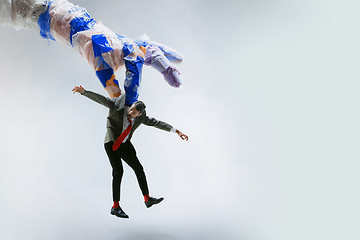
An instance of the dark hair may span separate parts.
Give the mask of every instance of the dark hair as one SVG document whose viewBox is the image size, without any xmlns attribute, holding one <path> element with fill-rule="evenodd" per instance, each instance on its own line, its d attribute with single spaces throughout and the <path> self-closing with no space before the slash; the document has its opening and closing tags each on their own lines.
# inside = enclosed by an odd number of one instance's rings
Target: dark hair
<svg viewBox="0 0 360 240">
<path fill-rule="evenodd" d="M 143 114 L 145 110 L 146 106 L 145 105 L 142 101 L 138 101 L 133 104 L 135 104 L 135 108 L 138 112 L 139 111 L 140 114 Z"/>
</svg>

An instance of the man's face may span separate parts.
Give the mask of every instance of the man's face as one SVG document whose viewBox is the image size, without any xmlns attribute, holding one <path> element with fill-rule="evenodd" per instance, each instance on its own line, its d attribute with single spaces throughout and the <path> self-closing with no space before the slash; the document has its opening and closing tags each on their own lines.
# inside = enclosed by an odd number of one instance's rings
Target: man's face
<svg viewBox="0 0 360 240">
<path fill-rule="evenodd" d="M 127 117 L 131 118 L 135 118 L 142 115 L 140 113 L 137 109 L 136 111 L 135 104 L 133 104 L 129 109 L 127 115 Z"/>
</svg>

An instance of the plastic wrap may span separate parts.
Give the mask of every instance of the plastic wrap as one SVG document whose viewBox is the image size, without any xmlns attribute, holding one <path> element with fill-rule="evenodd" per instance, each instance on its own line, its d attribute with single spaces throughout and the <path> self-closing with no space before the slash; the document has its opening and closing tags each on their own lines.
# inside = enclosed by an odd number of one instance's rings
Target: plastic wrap
<svg viewBox="0 0 360 240">
<path fill-rule="evenodd" d="M 11 26 L 18 30 L 23 29 L 30 30 L 38 32 L 40 27 L 37 24 L 38 19 L 41 14 L 46 11 L 46 10 L 43 4 L 45 2 L 42 0 L 0 0 L 0 24 L 4 26 Z"/>
<path fill-rule="evenodd" d="M 168 84 L 174 87 L 178 87 L 182 84 L 179 78 L 179 72 L 170 62 L 164 55 L 164 54 L 158 47 L 154 47 L 148 46 L 147 49 L 145 59 L 145 64 L 151 66 L 163 75 L 165 80 L 169 83 Z"/>
<path fill-rule="evenodd" d="M 0 3 L 0 21 L 1 25 L 8 26 L 12 25 L 13 22 L 11 18 L 12 9 L 11 5 L 11 1 L 9 0 L 1 0 Z"/>
<path fill-rule="evenodd" d="M 127 71 L 126 72 L 126 77 L 124 83 L 124 88 L 126 92 L 125 104 L 130 105 L 131 105 L 138 100 L 139 94 L 139 89 L 141 81 L 142 69 L 144 61 L 142 57 L 138 56 L 134 58 L 129 55 L 124 58 Z"/>
<path fill-rule="evenodd" d="M 52 2 L 49 10 L 49 14 L 51 19 L 50 27 L 52 36 L 54 36 L 55 40 L 64 44 L 73 46 L 89 63 L 95 72 L 100 81 L 111 98 L 119 96 L 121 93 L 118 81 L 115 77 L 114 73 L 121 69 L 124 65 L 124 57 L 128 55 L 144 57 L 144 53 L 140 49 L 138 45 L 128 38 L 117 34 L 106 27 L 99 21 L 94 20 L 85 9 L 74 5 L 64 0 Z"/>
<path fill-rule="evenodd" d="M 75 48 L 88 62 L 94 71 L 111 98 L 121 95 L 119 84 L 115 77 L 115 73 L 125 65 L 126 69 L 126 77 L 124 83 L 124 88 L 128 96 L 127 103 L 131 103 L 137 100 L 141 80 L 143 63 L 153 67 L 163 75 L 165 79 L 171 86 L 180 87 L 179 72 L 172 64 L 172 62 L 180 63 L 184 57 L 176 51 L 164 45 L 151 41 L 145 34 L 134 41 L 126 36 L 117 34 L 103 25 L 101 22 L 91 18 L 89 13 L 85 9 L 75 5 L 65 0 L 54 0 L 50 1 L 36 0 L 0 0 L 0 24 L 6 26 L 13 26 L 16 30 L 23 29 L 32 30 L 39 32 L 40 36 L 46 39 L 50 39 Z"/>
<path fill-rule="evenodd" d="M 139 46 L 147 47 L 149 46 L 155 48 L 157 48 L 162 51 L 163 55 L 171 62 L 178 63 L 182 62 L 184 58 L 182 54 L 171 48 L 162 44 L 150 40 L 150 38 L 145 34 L 142 35 L 142 36 L 135 40 L 136 44 Z"/>
</svg>

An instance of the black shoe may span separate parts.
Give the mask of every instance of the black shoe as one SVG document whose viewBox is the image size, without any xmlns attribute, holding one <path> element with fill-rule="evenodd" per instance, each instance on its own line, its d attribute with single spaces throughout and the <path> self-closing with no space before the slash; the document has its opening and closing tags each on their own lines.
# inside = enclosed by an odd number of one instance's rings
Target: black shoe
<svg viewBox="0 0 360 240">
<path fill-rule="evenodd" d="M 120 208 L 122 207 L 119 207 L 115 209 L 112 207 L 111 210 L 111 214 L 121 218 L 129 218 L 129 216 Z"/>
<path fill-rule="evenodd" d="M 164 198 L 162 197 L 157 199 L 157 198 L 150 197 L 148 201 L 146 202 L 145 203 L 146 207 L 149 208 L 153 205 L 156 204 L 157 204 L 164 200 Z"/>
</svg>

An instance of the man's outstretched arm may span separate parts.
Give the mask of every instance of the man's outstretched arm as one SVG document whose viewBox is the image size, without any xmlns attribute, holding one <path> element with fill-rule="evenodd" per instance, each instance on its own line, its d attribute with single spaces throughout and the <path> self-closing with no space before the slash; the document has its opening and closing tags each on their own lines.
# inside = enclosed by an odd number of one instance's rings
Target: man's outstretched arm
<svg viewBox="0 0 360 240">
<path fill-rule="evenodd" d="M 143 119 L 142 123 L 148 126 L 153 126 L 159 129 L 165 130 L 166 131 L 173 132 L 177 133 L 179 137 L 183 140 L 189 141 L 188 140 L 188 136 L 180 131 L 180 130 L 174 128 L 169 124 L 165 122 L 157 120 L 157 119 L 151 117 L 145 116 L 144 117 L 144 121 Z"/>
<path fill-rule="evenodd" d="M 99 94 L 89 91 L 85 90 L 81 85 L 79 86 L 75 86 L 72 91 L 75 95 L 75 93 L 80 93 L 80 94 L 85 96 L 94 101 L 109 108 L 112 101 L 111 100 L 111 99 Z"/>
</svg>

